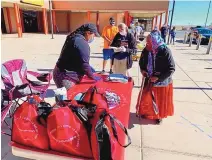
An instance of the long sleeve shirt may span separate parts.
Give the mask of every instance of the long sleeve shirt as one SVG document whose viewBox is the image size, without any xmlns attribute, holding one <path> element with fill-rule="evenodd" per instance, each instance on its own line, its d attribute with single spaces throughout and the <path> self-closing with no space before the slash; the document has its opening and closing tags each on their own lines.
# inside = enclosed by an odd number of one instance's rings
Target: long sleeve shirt
<svg viewBox="0 0 212 160">
<path fill-rule="evenodd" d="M 67 75 L 77 82 L 79 82 L 84 75 L 86 75 L 90 78 L 93 79 L 93 74 L 90 64 L 89 66 L 90 54 L 90 48 L 88 44 L 83 35 L 79 34 L 77 34 L 73 37 L 67 37 L 66 41 L 63 47 L 59 58 L 57 62 L 57 66 L 60 70 L 61 71 L 67 72 Z"/>
</svg>

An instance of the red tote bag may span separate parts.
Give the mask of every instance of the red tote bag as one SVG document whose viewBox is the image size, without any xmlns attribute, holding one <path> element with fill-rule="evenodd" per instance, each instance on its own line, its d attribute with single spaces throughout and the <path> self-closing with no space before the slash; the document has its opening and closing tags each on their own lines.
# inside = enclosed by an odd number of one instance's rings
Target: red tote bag
<svg viewBox="0 0 212 160">
<path fill-rule="evenodd" d="M 51 149 L 57 151 L 70 154 L 72 155 L 84 157 L 89 158 L 93 158 L 92 154 L 88 135 L 87 131 L 83 123 L 82 122 L 69 107 L 60 107 L 62 108 L 54 109 L 52 112 L 48 117 L 47 120 L 47 128 L 50 141 L 50 145 Z"/>
<path fill-rule="evenodd" d="M 38 111 L 37 105 L 36 103 L 32 104 L 27 101 L 23 103 L 22 103 L 20 107 L 18 107 L 14 114 L 13 120 L 12 135 L 12 141 L 16 142 L 20 144 L 36 148 L 46 150 L 50 149 L 49 148 L 49 141 L 48 137 L 47 130 L 44 126 L 39 123 L 37 119 L 38 118 L 38 114 L 37 109 Z M 35 97 L 34 96 L 34 99 L 37 103 L 39 100 L 39 98 Z"/>
</svg>

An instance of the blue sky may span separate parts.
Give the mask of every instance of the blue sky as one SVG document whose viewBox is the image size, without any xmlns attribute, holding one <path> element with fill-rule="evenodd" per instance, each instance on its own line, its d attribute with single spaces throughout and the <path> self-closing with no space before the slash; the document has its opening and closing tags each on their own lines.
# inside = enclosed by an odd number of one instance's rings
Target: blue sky
<svg viewBox="0 0 212 160">
<path fill-rule="evenodd" d="M 175 4 L 175 8 L 173 20 L 173 25 L 204 25 L 205 23 L 207 13 L 209 4 L 209 0 L 191 1 L 192 0 L 188 1 L 176 0 Z M 208 25 L 212 23 L 212 1 L 209 14 L 207 24 Z M 174 0 L 170 0 L 170 4 L 169 9 L 170 11 L 172 9 L 173 1 Z"/>
</svg>

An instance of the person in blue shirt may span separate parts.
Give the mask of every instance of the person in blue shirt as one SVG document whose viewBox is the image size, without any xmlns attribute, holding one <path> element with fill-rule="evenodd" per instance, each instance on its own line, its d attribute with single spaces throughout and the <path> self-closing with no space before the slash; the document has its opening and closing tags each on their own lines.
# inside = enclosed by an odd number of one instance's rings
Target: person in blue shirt
<svg viewBox="0 0 212 160">
<path fill-rule="evenodd" d="M 171 39 L 170 43 L 174 42 L 173 43 L 174 46 L 175 42 L 174 44 L 175 41 L 175 38 L 176 34 L 175 27 L 172 27 L 174 28 L 170 31 Z"/>
<path fill-rule="evenodd" d="M 93 69 L 90 65 L 89 63 L 90 59 L 90 48 L 88 43 L 89 43 L 93 42 L 94 38 L 95 35 L 99 37 L 100 36 L 97 31 L 96 25 L 88 23 L 90 24 L 85 24 L 80 27 L 69 35 L 67 37 L 63 47 L 59 58 L 53 71 L 53 79 L 58 89 L 64 87 L 68 90 L 69 89 L 76 84 L 80 82 L 84 75 L 87 75 L 89 78 L 95 80 L 93 81 L 97 81 L 101 78 L 93 75 Z"/>
</svg>

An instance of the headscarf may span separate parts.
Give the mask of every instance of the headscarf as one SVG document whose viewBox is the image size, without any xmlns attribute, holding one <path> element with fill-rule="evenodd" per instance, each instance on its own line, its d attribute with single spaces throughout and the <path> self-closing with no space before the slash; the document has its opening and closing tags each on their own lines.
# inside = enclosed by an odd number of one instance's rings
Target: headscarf
<svg viewBox="0 0 212 160">
<path fill-rule="evenodd" d="M 152 31 L 149 36 L 150 40 L 148 43 L 152 43 L 151 44 L 152 47 L 150 52 L 151 52 L 149 55 L 148 53 L 148 61 L 147 68 L 148 76 L 152 76 L 154 71 L 155 61 L 156 54 L 158 53 L 158 48 L 162 46 L 165 46 L 165 44 L 159 32 L 157 31 Z M 151 53 L 152 53 L 154 54 L 152 55 Z"/>
<path fill-rule="evenodd" d="M 76 30 L 69 34 L 69 37 L 72 37 L 76 35 L 77 34 L 85 35 L 84 34 L 86 30 L 87 32 L 86 27 L 87 29 L 86 24 L 85 24 L 80 27 L 76 29 Z"/>
<path fill-rule="evenodd" d="M 159 46 L 160 47 L 161 46 L 165 46 L 165 44 L 159 32 L 157 31 L 152 31 L 149 36 L 150 36 L 151 42 L 150 40 L 152 47 L 152 52 L 153 54 L 157 54 Z"/>
<path fill-rule="evenodd" d="M 70 34 L 68 37 L 72 37 L 77 34 L 79 34 L 84 35 L 86 31 L 90 31 L 93 32 L 98 38 L 100 36 L 97 31 L 96 25 L 95 25 L 91 23 L 87 23 L 89 24 L 85 24 L 80 27 Z"/>
</svg>

